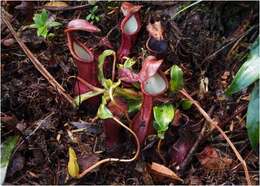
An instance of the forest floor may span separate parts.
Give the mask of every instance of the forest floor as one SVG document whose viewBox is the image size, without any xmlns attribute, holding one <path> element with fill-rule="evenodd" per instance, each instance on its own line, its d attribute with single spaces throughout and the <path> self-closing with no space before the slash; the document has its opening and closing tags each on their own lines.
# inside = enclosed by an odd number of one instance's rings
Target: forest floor
<svg viewBox="0 0 260 186">
<path fill-rule="evenodd" d="M 74 109 L 38 71 L 13 37 L 10 31 L 2 21 L 1 30 L 1 120 L 8 125 L 1 125 L 1 137 L 2 141 L 12 134 L 17 134 L 21 136 L 12 155 L 5 180 L 6 184 L 152 184 L 247 184 L 243 168 L 233 151 L 223 137 L 217 130 L 203 137 L 195 151 L 190 156 L 191 160 L 180 171 L 179 166 L 171 162 L 172 149 L 176 143 L 181 141 L 185 144 L 192 144 L 197 140 L 205 122 L 203 117 L 193 105 L 189 110 L 179 109 L 178 122 L 172 125 L 168 130 L 161 146 L 161 154 L 165 160 L 160 159 L 156 151 L 158 139 L 151 136 L 141 148 L 141 152 L 138 160 L 127 163 L 114 162 L 104 164 L 80 179 L 73 179 L 68 176 L 67 166 L 69 146 L 73 147 L 77 154 L 80 166 L 90 164 L 104 158 L 109 157 L 127 158 L 134 154 L 135 144 L 131 137 L 126 131 L 122 131 L 122 143 L 118 151 L 112 153 L 105 145 L 105 138 L 101 120 L 92 121 L 95 115 L 83 109 Z M 184 72 L 185 89 L 219 125 L 230 139 L 246 162 L 252 184 L 259 185 L 259 153 L 251 148 L 245 125 L 245 120 L 250 90 L 246 90 L 229 97 L 225 96 L 224 92 L 243 63 L 251 45 L 259 34 L 259 2 L 227 2 L 201 2 L 180 13 L 175 17 L 176 12 L 192 3 L 190 2 L 154 2 L 134 2 L 142 5 L 141 12 L 142 27 L 138 36 L 131 55 L 137 57 L 150 52 L 146 50 L 145 44 L 148 37 L 146 26 L 150 19 L 159 20 L 165 29 L 165 38 L 168 42 L 168 50 L 164 58 L 164 70 L 174 64 L 178 65 Z M 17 1 L 13 3 L 2 1 L 0 6 L 9 14 L 8 18 L 17 34 L 40 62 L 65 90 L 73 97 L 73 79 L 68 77 L 77 75 L 77 69 L 67 46 L 67 40 L 64 31 L 69 21 L 78 18 L 85 19 L 95 5 L 99 6 L 95 14 L 101 19 L 93 23 L 102 30 L 99 36 L 104 36 L 114 27 L 108 38 L 116 51 L 120 44 L 120 31 L 118 26 L 123 16 L 119 9 L 122 2 L 98 2 L 94 5 L 76 1 L 66 2 L 68 7 L 55 9 L 43 7 L 47 2 L 41 1 L 33 3 L 33 7 L 16 8 L 21 2 Z M 49 40 L 37 36 L 36 29 L 27 28 L 32 22 L 33 14 L 45 8 L 62 26 L 51 31 L 55 36 Z M 169 168 L 182 178 L 183 183 L 152 172 L 147 165 L 152 162 L 156 162 Z M 91 46 L 95 45 L 98 39 L 91 34 L 82 33 L 82 38 Z M 182 99 L 181 94 L 173 98 L 173 104 Z M 210 156 L 212 151 L 218 155 Z"/>
</svg>

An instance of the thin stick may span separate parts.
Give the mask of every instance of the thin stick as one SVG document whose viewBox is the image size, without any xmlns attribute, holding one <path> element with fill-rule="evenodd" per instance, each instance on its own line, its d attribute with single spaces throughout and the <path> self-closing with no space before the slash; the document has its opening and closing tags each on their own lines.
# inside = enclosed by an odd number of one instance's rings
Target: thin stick
<svg viewBox="0 0 260 186">
<path fill-rule="evenodd" d="M 47 80 L 58 92 L 59 93 L 64 96 L 65 99 L 73 105 L 74 105 L 73 99 L 69 94 L 68 95 L 64 89 L 54 78 L 39 61 L 28 48 L 23 42 L 17 35 L 9 21 L 6 19 L 5 14 L 3 9 L 1 13 L 1 14 L 3 22 L 4 22 L 16 40 L 24 52 L 31 61 L 36 68 Z"/>
<path fill-rule="evenodd" d="M 43 8 L 48 10 L 55 11 L 65 11 L 72 10 L 83 9 L 87 7 L 91 6 L 91 4 L 87 4 L 83 5 L 76 6 L 62 7 L 57 7 L 45 6 L 41 6 L 34 8 L 37 9 L 43 9 Z"/>
<path fill-rule="evenodd" d="M 180 10 L 175 14 L 171 20 L 174 20 L 175 18 L 176 17 L 180 14 L 188 9 L 193 6 L 203 1 L 201 0 L 197 0 L 199 1 L 196 1 L 189 5 Z"/>
<path fill-rule="evenodd" d="M 81 178 L 94 169 L 99 166 L 105 163 L 110 162 L 131 162 L 135 160 L 138 156 L 140 152 L 140 144 L 138 138 L 134 132 L 120 121 L 120 120 L 115 117 L 111 118 L 118 123 L 120 125 L 131 133 L 134 137 L 136 141 L 137 150 L 136 151 L 135 155 L 131 159 L 127 159 L 111 158 L 107 158 L 99 161 L 93 165 L 82 172 L 78 177 L 79 178 Z"/>
<path fill-rule="evenodd" d="M 199 134 L 197 139 L 187 155 L 184 160 L 180 165 L 180 170 L 183 172 L 189 163 L 191 162 L 192 158 L 192 157 L 194 153 L 197 149 L 197 148 L 201 142 L 205 135 L 206 130 L 207 126 L 207 121 L 205 121 L 201 130 Z M 214 109 L 214 105 L 210 108 L 209 113 L 210 116 L 211 114 L 212 113 Z"/>
<path fill-rule="evenodd" d="M 236 148 L 228 137 L 223 130 L 219 127 L 217 122 L 210 118 L 206 111 L 199 105 L 197 101 L 196 101 L 189 95 L 185 89 L 183 89 L 179 91 L 182 95 L 188 99 L 195 105 L 198 110 L 204 117 L 208 123 L 209 123 L 217 129 L 227 142 L 228 143 L 235 154 L 237 158 L 241 163 L 243 167 L 245 175 L 247 182 L 248 185 L 251 185 L 250 177 L 246 163 Z"/>
</svg>

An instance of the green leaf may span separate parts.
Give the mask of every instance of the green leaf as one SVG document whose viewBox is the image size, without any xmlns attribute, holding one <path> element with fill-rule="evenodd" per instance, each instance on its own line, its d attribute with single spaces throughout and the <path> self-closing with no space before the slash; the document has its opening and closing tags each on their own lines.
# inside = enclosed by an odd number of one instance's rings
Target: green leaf
<svg viewBox="0 0 260 186">
<path fill-rule="evenodd" d="M 52 19 L 48 19 L 48 12 L 46 10 L 42 10 L 39 14 L 35 14 L 33 18 L 34 24 L 32 24 L 31 23 L 30 28 L 36 28 L 37 30 L 37 36 L 43 37 L 45 38 L 50 37 L 55 35 L 53 34 L 49 34 L 49 28 L 56 27 L 63 25 L 61 23 L 57 22 Z"/>
<path fill-rule="evenodd" d="M 226 92 L 227 95 L 232 95 L 232 94 L 242 90 L 243 89 L 250 85 L 254 82 L 259 79 L 260 73 L 260 63 L 259 44 L 259 37 L 254 44 L 251 50 L 249 59 L 242 65 L 237 73 L 234 78 L 231 84 L 228 88 Z"/>
<path fill-rule="evenodd" d="M 189 100 L 183 100 L 182 102 L 181 100 L 181 105 L 184 110 L 187 110 L 191 108 L 192 104 L 193 103 Z"/>
<path fill-rule="evenodd" d="M 62 25 L 61 23 L 54 21 L 48 21 L 47 23 L 47 27 L 50 28 L 54 27 L 58 27 Z"/>
<path fill-rule="evenodd" d="M 133 113 L 139 111 L 142 105 L 142 104 L 141 100 L 130 100 L 126 103 L 128 103 L 128 111 L 129 113 Z"/>
<path fill-rule="evenodd" d="M 162 104 L 164 105 L 154 106 L 153 108 L 154 120 L 155 118 L 154 128 L 157 130 L 158 136 L 159 137 L 162 139 L 164 138 L 164 134 L 168 129 L 168 127 L 171 121 L 173 120 L 174 116 L 174 109 L 173 105 L 169 104 Z"/>
<path fill-rule="evenodd" d="M 99 22 L 100 21 L 100 17 L 98 16 L 95 17 L 96 22 Z"/>
<path fill-rule="evenodd" d="M 248 136 L 252 147 L 256 149 L 256 148 L 259 143 L 259 127 L 260 123 L 259 116 L 259 106 L 260 98 L 259 85 L 259 81 L 255 83 L 255 86 L 250 96 L 250 99 L 248 107 L 247 114 L 246 124 Z"/>
<path fill-rule="evenodd" d="M 137 61 L 135 59 L 126 57 L 126 61 L 124 63 L 123 68 L 132 69 L 132 67 Z"/>
<path fill-rule="evenodd" d="M 82 103 L 88 99 L 94 97 L 103 93 L 105 92 L 103 91 L 90 91 L 83 94 L 79 95 L 78 96 L 74 98 L 74 102 L 77 107 Z"/>
<path fill-rule="evenodd" d="M 37 31 L 37 35 L 39 36 L 43 36 L 45 39 L 47 37 L 48 31 L 47 27 L 45 26 L 41 26 L 43 27 L 38 27 Z"/>
<path fill-rule="evenodd" d="M 92 12 L 95 13 L 97 11 L 98 7 L 97 5 L 92 8 Z"/>
<path fill-rule="evenodd" d="M 97 117 L 101 119 L 105 119 L 112 118 L 113 116 L 113 115 L 110 111 L 106 106 L 107 103 L 105 98 L 103 95 L 102 100 L 102 102 L 99 107 L 98 109 L 97 116 Z"/>
<path fill-rule="evenodd" d="M 48 13 L 45 9 L 43 10 L 38 14 L 35 14 L 33 18 L 34 23 L 38 26 L 36 27 L 40 27 L 45 25 L 48 19 Z"/>
<path fill-rule="evenodd" d="M 90 14 L 88 15 L 87 15 L 86 19 L 89 21 L 90 20 L 92 15 Z"/>
<path fill-rule="evenodd" d="M 0 172 L 1 172 L 0 176 L 1 176 L 0 184 L 3 184 L 5 177 L 7 169 L 12 152 L 15 147 L 17 142 L 19 138 L 19 136 L 10 136 L 5 140 L 3 144 L 1 144 L 1 168 Z"/>
<path fill-rule="evenodd" d="M 183 88 L 184 84 L 183 77 L 183 73 L 182 69 L 177 66 L 178 65 L 173 65 L 171 68 L 170 77 L 171 75 L 170 86 L 170 90 L 173 92 L 175 92 Z"/>
<path fill-rule="evenodd" d="M 116 54 L 115 51 L 111 50 L 106 50 L 99 56 L 98 61 L 98 79 L 103 86 L 105 87 L 105 80 L 106 80 L 104 76 L 103 69 L 104 64 L 105 60 L 108 56 L 112 55 L 114 59 L 113 60 L 117 59 L 116 58 Z"/>
</svg>

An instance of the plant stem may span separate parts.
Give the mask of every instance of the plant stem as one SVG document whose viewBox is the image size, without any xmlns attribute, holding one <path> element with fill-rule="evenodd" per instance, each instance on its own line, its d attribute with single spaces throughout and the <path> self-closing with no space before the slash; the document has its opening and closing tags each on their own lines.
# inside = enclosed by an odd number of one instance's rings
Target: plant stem
<svg viewBox="0 0 260 186">
<path fill-rule="evenodd" d="M 85 80 L 78 76 L 71 76 L 67 79 L 70 80 L 72 78 L 74 78 L 78 80 L 89 88 L 94 91 L 101 92 L 104 90 L 102 89 L 97 87 L 89 83 Z"/>
<path fill-rule="evenodd" d="M 211 125 L 217 129 L 227 142 L 228 143 L 235 154 L 237 158 L 241 163 L 243 167 L 245 175 L 247 182 L 248 185 L 251 185 L 250 177 L 247 166 L 245 161 L 240 154 L 236 148 L 228 137 L 223 130 L 219 127 L 217 122 L 210 118 L 206 111 L 200 106 L 198 102 L 193 99 L 187 92 L 185 89 L 183 89 L 179 91 L 182 95 L 188 99 L 195 105 L 199 112 L 203 115 L 207 122 L 211 124 Z"/>
<path fill-rule="evenodd" d="M 162 139 L 160 138 L 157 145 L 157 149 L 156 150 L 160 158 L 163 162 L 164 165 L 166 162 L 162 154 L 161 153 L 161 149 L 160 151 L 161 147 Z"/>
</svg>

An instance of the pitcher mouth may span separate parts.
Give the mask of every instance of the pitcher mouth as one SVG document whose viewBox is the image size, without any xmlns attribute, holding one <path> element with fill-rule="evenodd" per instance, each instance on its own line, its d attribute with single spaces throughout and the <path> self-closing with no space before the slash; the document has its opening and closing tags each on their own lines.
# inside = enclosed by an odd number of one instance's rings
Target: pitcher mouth
<svg viewBox="0 0 260 186">
<path fill-rule="evenodd" d="M 74 40 L 72 45 L 73 49 L 74 53 L 75 51 L 75 55 L 77 55 L 81 60 L 82 58 L 82 62 L 91 62 L 93 61 L 93 57 L 92 53 L 87 50 L 81 46 L 75 41 Z"/>
<path fill-rule="evenodd" d="M 94 61 L 94 57 L 92 51 L 82 43 L 80 42 L 76 39 L 72 38 L 73 37 L 69 35 L 68 38 L 68 46 L 70 50 L 73 57 L 78 61 L 84 63 L 90 63 Z"/>
<path fill-rule="evenodd" d="M 143 91 L 146 95 L 151 96 L 157 96 L 162 94 L 166 91 L 168 87 L 168 83 L 166 78 L 162 72 L 158 72 L 156 73 L 141 84 Z"/>
<path fill-rule="evenodd" d="M 129 35 L 133 35 L 137 33 L 140 29 L 140 24 L 138 22 L 137 18 L 135 14 L 131 15 L 128 15 L 127 18 L 126 16 L 122 22 L 121 27 L 123 33 Z"/>
<path fill-rule="evenodd" d="M 139 26 L 135 15 L 131 15 L 131 16 L 125 18 L 125 19 L 122 23 L 122 32 L 128 35 L 132 35 L 138 32 L 139 30 Z"/>
</svg>

